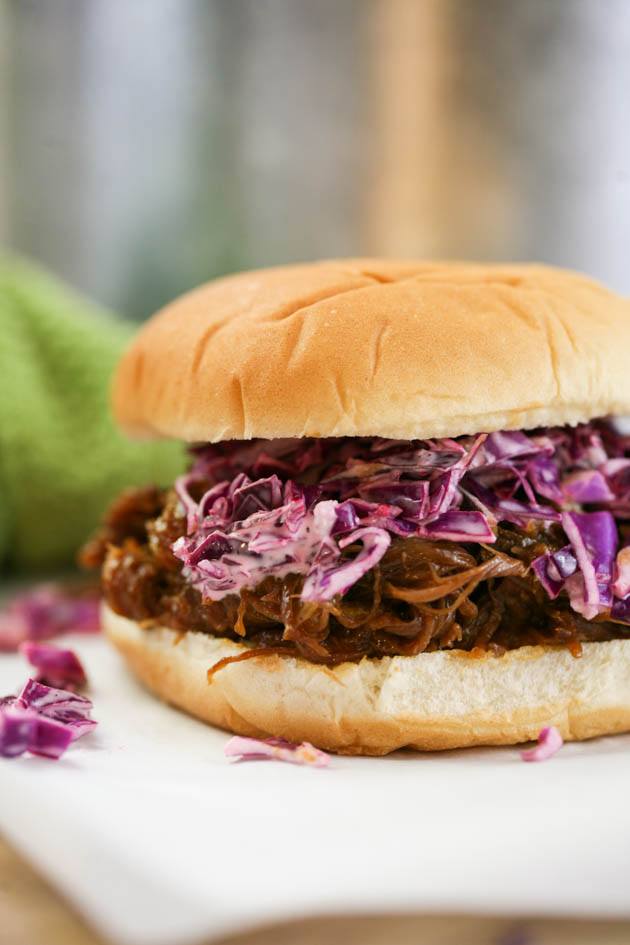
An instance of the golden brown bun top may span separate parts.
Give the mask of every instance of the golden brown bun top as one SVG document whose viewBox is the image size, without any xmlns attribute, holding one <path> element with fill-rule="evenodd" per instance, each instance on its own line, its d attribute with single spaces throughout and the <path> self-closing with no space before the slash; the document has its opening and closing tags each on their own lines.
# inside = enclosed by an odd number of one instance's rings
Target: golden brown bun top
<svg viewBox="0 0 630 945">
<path fill-rule="evenodd" d="M 209 282 L 168 305 L 145 325 L 121 361 L 114 385 L 114 409 L 117 420 L 130 434 L 170 436 L 188 441 L 219 441 L 233 438 L 327 436 L 380 436 L 409 439 L 578 422 L 610 414 L 630 414 L 630 303 L 583 275 L 546 266 L 341 259 L 246 272 Z"/>
</svg>

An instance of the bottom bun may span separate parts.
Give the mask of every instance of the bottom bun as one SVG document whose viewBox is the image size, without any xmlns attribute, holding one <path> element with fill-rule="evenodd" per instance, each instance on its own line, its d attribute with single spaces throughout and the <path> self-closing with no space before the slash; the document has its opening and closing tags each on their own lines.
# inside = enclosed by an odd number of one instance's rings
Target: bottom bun
<svg viewBox="0 0 630 945">
<path fill-rule="evenodd" d="M 298 742 L 306 740 L 321 748 L 344 754 L 382 755 L 403 747 L 432 750 L 482 745 L 506 745 L 535 739 L 543 726 L 554 724 L 568 741 L 630 730 L 630 639 L 584 644 L 582 657 L 576 659 L 565 649 L 529 645 L 497 656 L 474 657 L 462 651 L 440 651 L 413 656 L 369 659 L 328 668 L 295 657 L 263 656 L 228 665 L 207 682 L 207 670 L 221 658 L 245 652 L 246 645 L 196 632 L 181 634 L 163 627 L 146 629 L 104 607 L 103 624 L 108 637 L 121 652 L 138 678 L 161 698 L 204 721 L 238 734 L 259 737 L 275 736 Z"/>
</svg>

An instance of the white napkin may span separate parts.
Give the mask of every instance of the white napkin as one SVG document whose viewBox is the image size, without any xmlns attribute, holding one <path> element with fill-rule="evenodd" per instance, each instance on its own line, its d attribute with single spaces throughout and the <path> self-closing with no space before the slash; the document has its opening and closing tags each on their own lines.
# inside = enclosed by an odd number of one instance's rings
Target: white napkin
<svg viewBox="0 0 630 945">
<path fill-rule="evenodd" d="M 222 754 L 228 736 L 159 703 L 135 683 L 106 643 L 98 638 L 70 637 L 62 642 L 77 649 L 87 668 L 99 729 L 74 745 L 60 762 L 31 758 L 0 760 L 0 829 L 105 936 L 125 945 L 178 945 L 241 930 L 265 922 L 317 914 L 427 910 L 558 915 L 630 916 L 630 737 L 624 736 L 564 747 L 551 761 L 526 765 L 513 748 L 426 754 L 401 753 L 382 759 L 334 758 L 329 769 L 302 768 L 276 762 L 230 763 Z M 28 674 L 23 658 L 0 656 L 0 695 L 15 690 Z"/>
</svg>

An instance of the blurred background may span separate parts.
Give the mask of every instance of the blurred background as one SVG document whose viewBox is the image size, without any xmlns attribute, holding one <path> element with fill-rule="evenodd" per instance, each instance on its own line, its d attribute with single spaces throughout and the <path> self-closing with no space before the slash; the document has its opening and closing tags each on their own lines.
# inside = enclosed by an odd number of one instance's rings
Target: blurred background
<svg viewBox="0 0 630 945">
<path fill-rule="evenodd" d="M 0 238 L 3 244 L 43 264 L 99 302 L 138 320 L 178 293 L 213 276 L 236 269 L 325 256 L 367 254 L 488 259 L 532 258 L 583 269 L 630 294 L 630 2 L 623 0 L 181 0 L 0 0 Z"/>
</svg>

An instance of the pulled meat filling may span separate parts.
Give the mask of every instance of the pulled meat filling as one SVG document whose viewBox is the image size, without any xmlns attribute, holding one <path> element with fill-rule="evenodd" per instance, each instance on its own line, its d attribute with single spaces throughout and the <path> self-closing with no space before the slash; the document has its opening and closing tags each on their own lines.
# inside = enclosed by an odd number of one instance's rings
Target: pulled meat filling
<svg viewBox="0 0 630 945">
<path fill-rule="evenodd" d="M 125 492 L 112 506 L 101 529 L 82 551 L 82 564 L 93 568 L 103 563 L 103 589 L 106 602 L 117 613 L 150 626 L 159 624 L 181 631 L 195 630 L 246 642 L 253 647 L 252 655 L 263 650 L 301 656 L 311 661 L 330 665 L 370 657 L 414 654 L 444 649 L 499 653 L 528 644 L 565 645 L 577 656 L 583 641 L 599 641 L 628 636 L 623 626 L 601 617 L 588 621 L 572 610 L 565 592 L 552 601 L 529 568 L 532 561 L 546 551 L 557 552 L 567 541 L 558 525 L 534 521 L 526 530 L 510 524 L 499 525 L 493 545 L 394 537 L 382 560 L 343 595 L 323 603 L 300 600 L 303 578 L 297 575 L 263 580 L 255 589 L 229 595 L 218 601 L 207 601 L 182 575 L 182 564 L 172 553 L 172 543 L 186 533 L 186 520 L 176 493 L 149 488 Z M 346 554 L 356 554 L 356 548 L 348 547 Z"/>
</svg>

